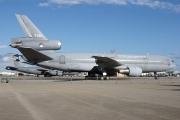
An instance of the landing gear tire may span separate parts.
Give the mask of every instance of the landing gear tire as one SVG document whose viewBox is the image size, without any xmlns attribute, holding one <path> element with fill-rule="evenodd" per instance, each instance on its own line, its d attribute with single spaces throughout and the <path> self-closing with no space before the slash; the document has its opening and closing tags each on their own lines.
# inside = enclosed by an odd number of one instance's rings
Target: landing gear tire
<svg viewBox="0 0 180 120">
<path fill-rule="evenodd" d="M 106 76 L 106 80 L 109 80 L 111 78 L 107 77 Z"/>
<path fill-rule="evenodd" d="M 104 77 L 100 77 L 100 80 L 104 80 Z"/>
<path fill-rule="evenodd" d="M 159 79 L 159 76 L 155 76 L 155 79 Z"/>
<path fill-rule="evenodd" d="M 49 74 L 45 74 L 44 77 L 51 77 L 51 75 Z"/>
<path fill-rule="evenodd" d="M 110 78 L 106 76 L 102 76 L 101 78 L 100 76 L 100 80 L 109 80 Z"/>
</svg>

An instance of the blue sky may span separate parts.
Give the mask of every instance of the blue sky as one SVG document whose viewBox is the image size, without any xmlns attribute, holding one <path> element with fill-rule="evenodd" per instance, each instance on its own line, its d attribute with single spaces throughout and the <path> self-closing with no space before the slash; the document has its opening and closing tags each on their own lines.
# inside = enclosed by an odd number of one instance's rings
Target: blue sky
<svg viewBox="0 0 180 120">
<path fill-rule="evenodd" d="M 5 66 L 10 65 L 7 55 L 10 53 L 16 53 L 20 54 L 19 50 L 9 47 L 11 38 L 21 37 L 25 36 L 14 14 L 26 14 L 31 20 L 43 33 L 49 40 L 60 40 L 62 44 L 61 52 L 109 52 L 114 49 L 116 53 L 123 54 L 152 54 L 170 57 L 178 64 L 180 64 L 180 53 L 179 49 L 180 43 L 180 0 L 0 0 L 0 41 L 0 72 L 4 71 Z"/>
</svg>

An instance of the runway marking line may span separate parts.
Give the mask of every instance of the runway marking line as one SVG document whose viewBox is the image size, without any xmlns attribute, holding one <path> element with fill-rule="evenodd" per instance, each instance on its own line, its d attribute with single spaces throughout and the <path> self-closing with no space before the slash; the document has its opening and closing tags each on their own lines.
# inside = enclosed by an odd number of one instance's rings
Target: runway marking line
<svg viewBox="0 0 180 120">
<path fill-rule="evenodd" d="M 32 91 L 47 92 L 58 92 L 71 93 L 69 92 L 73 93 L 77 93 L 80 92 L 78 93 L 87 92 L 121 92 L 125 91 L 140 90 L 173 90 L 170 88 L 124 88 L 116 90 L 110 90 L 106 89 L 102 90 L 96 90 L 98 89 L 94 90 L 89 90 L 87 89 L 83 90 L 79 90 L 65 89 L 61 90 L 63 89 L 55 90 L 56 89 L 52 90 L 54 89 L 50 90 L 44 89 L 28 88 L 14 88 L 15 91 Z M 0 89 L 0 90 L 7 91 L 12 90 L 7 88 L 6 89 L 2 88 L 0 88 Z"/>
</svg>

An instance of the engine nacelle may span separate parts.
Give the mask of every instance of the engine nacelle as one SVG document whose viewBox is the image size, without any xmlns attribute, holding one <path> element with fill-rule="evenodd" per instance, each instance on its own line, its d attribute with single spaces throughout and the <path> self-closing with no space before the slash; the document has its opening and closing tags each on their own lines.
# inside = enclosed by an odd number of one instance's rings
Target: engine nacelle
<svg viewBox="0 0 180 120">
<path fill-rule="evenodd" d="M 120 73 L 129 75 L 130 76 L 136 76 L 136 77 L 141 75 L 142 73 L 142 69 L 138 67 L 134 66 L 128 66 L 128 68 L 127 69 L 119 70 Z"/>
<path fill-rule="evenodd" d="M 54 76 L 62 76 L 62 72 L 55 70 L 51 70 L 47 72 L 46 73 L 46 74 L 49 73 L 49 75 Z"/>
<path fill-rule="evenodd" d="M 59 50 L 61 47 L 61 42 L 58 40 L 21 40 L 23 41 L 12 42 L 10 46 L 15 48 L 23 46 L 21 47 L 28 47 L 32 48 L 36 50 Z"/>
</svg>

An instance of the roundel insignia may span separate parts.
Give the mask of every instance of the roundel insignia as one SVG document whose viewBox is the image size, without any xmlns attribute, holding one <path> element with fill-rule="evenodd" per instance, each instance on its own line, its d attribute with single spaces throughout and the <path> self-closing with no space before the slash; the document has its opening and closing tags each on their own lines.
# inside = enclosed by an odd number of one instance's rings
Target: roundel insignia
<svg viewBox="0 0 180 120">
<path fill-rule="evenodd" d="M 44 47 L 44 43 L 40 43 L 39 46 L 40 47 Z"/>
</svg>

